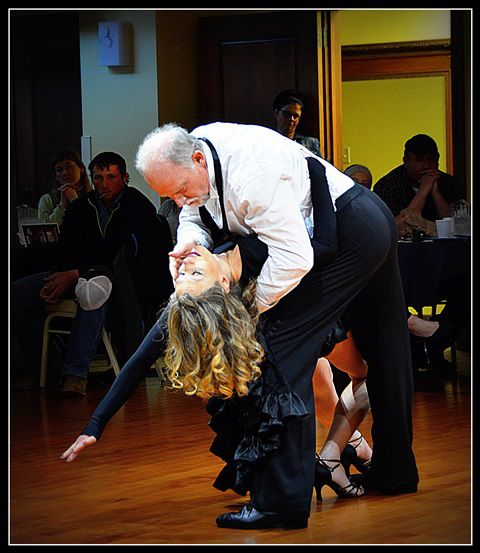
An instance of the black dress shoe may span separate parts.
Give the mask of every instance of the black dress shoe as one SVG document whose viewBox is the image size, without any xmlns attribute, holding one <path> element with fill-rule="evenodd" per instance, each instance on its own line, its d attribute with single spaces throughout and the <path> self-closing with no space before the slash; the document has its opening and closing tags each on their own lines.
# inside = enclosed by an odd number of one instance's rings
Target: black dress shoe
<svg viewBox="0 0 480 553">
<path fill-rule="evenodd" d="M 418 489 L 418 482 L 412 481 L 397 485 L 383 485 L 375 482 L 368 473 L 364 474 L 355 474 L 350 477 L 351 482 L 358 486 L 362 486 L 369 491 L 376 491 L 386 495 L 397 495 L 411 493 L 416 493 Z"/>
<path fill-rule="evenodd" d="M 249 529 L 278 528 L 295 529 L 306 528 L 308 525 L 308 513 L 301 512 L 285 513 L 265 512 L 257 511 L 249 502 L 238 512 L 231 512 L 218 516 L 216 520 L 217 526 L 224 528 Z"/>
</svg>

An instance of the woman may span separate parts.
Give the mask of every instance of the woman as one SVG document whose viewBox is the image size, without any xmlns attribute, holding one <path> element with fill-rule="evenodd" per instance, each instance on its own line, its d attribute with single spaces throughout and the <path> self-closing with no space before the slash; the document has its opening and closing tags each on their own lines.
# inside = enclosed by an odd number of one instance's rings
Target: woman
<svg viewBox="0 0 480 553">
<path fill-rule="evenodd" d="M 373 177 L 368 167 L 359 164 L 355 164 L 346 168 L 344 171 L 345 174 L 350 177 L 356 182 L 362 186 L 364 186 L 369 189 L 371 189 Z"/>
<path fill-rule="evenodd" d="M 74 201 L 80 196 L 92 190 L 86 169 L 78 153 L 72 150 L 65 150 L 55 154 L 52 158 L 51 164 L 55 181 L 55 186 L 47 193 L 40 197 L 38 208 L 38 217 L 41 222 L 51 222 L 61 224 L 63 221 L 65 210 L 70 203 Z"/>
<path fill-rule="evenodd" d="M 230 251 L 216 255 L 199 246 L 191 250 L 181 261 L 173 295 L 155 327 L 151 330 L 138 350 L 125 366 L 80 436 L 60 457 L 68 462 L 73 461 L 84 448 L 96 442 L 108 421 L 121 406 L 152 364 L 165 351 L 169 377 L 175 387 L 208 400 L 207 409 L 212 416 L 211 428 L 218 433 L 211 450 L 228 463 L 213 485 L 222 490 L 231 488 L 243 495 L 248 491 L 252 465 L 278 448 L 282 428 L 289 418 L 307 414 L 300 398 L 290 391 L 263 347 L 255 301 L 255 282 L 250 278 L 259 272 L 267 253 L 267 247 L 258 239 L 246 238 Z M 345 393 L 334 417 L 335 423 L 316 463 L 317 476 L 315 484 L 319 501 L 323 485 L 329 485 L 340 497 L 357 497 L 363 495 L 364 489 L 351 484 L 340 463 L 340 454 L 351 435 L 351 430 L 344 436 L 349 424 L 359 424 L 368 411 L 368 396 L 365 392 L 362 368 L 355 367 L 359 379 Z M 347 351 L 355 347 L 349 338 L 350 348 L 344 346 Z M 335 362 L 341 367 L 341 355 Z"/>
<path fill-rule="evenodd" d="M 259 365 L 263 358 L 262 347 L 255 339 L 258 316 L 254 301 L 254 282 L 248 282 L 251 277 L 257 275 L 267 255 L 267 248 L 257 238 L 238 239 L 238 245 L 231 251 L 216 256 L 201 246 L 196 246 L 182 259 L 175 285 L 177 295 L 170 300 L 168 324 L 170 338 L 167 346 L 166 361 L 169 370 L 168 374 L 175 387 L 182 388 L 188 394 L 196 394 L 203 398 L 244 396 L 251 391 L 246 385 L 260 376 Z M 357 350 L 350 334 L 346 335 L 337 324 L 330 333 L 329 345 L 323 354 L 339 368 L 349 373 L 352 380 L 335 406 L 331 403 L 326 410 L 320 408 L 320 416 L 331 430 L 317 458 L 315 486 L 317 490 L 317 498 L 321 501 L 321 487 L 327 483 L 341 497 L 358 497 L 364 493 L 364 489 L 353 487 L 345 473 L 352 463 L 363 472 L 368 469 L 371 456 L 371 449 L 356 429 L 370 410 L 365 383 L 367 367 Z M 317 405 L 322 405 L 322 399 L 336 397 L 331 375 L 326 373 L 328 361 L 322 359 L 318 362 L 315 376 Z M 270 389 L 263 383 L 266 395 L 276 388 L 286 388 L 271 362 L 269 371 L 275 373 Z M 350 439 L 352 444 L 341 454 Z M 227 411 L 222 404 L 218 404 L 221 411 Z M 261 323 L 258 337 L 261 342 Z M 235 423 L 232 419 L 228 427 Z"/>
</svg>

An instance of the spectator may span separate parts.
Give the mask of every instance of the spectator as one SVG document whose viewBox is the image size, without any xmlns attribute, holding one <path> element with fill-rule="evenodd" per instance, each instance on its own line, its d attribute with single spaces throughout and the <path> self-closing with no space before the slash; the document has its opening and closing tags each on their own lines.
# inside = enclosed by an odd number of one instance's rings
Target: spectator
<svg viewBox="0 0 480 553">
<path fill-rule="evenodd" d="M 316 155 L 321 156 L 319 140 L 316 138 L 299 134 L 296 131 L 302 115 L 302 111 L 304 107 L 304 101 L 302 95 L 297 91 L 287 89 L 277 94 L 273 103 L 273 112 L 276 123 L 276 130 L 281 134 L 301 144 L 311 151 Z"/>
<path fill-rule="evenodd" d="M 397 167 L 381 178 L 374 186 L 373 191 L 380 196 L 390 209 L 396 219 L 397 227 L 401 228 L 405 218 L 410 212 L 414 212 L 430 222 L 449 215 L 451 209 L 462 197 L 462 187 L 460 182 L 454 177 L 439 170 L 439 154 L 436 142 L 430 136 L 423 134 L 417 134 L 405 142 L 403 158 L 403 164 Z"/>
<path fill-rule="evenodd" d="M 67 206 L 81 196 L 91 191 L 92 187 L 88 178 L 86 169 L 78 153 L 73 150 L 63 150 L 53 155 L 51 162 L 52 169 L 55 182 L 55 186 L 47 193 L 41 196 L 38 205 L 38 219 L 42 222 L 62 223 Z"/>
<path fill-rule="evenodd" d="M 370 171 L 366 166 L 358 164 L 354 164 L 346 168 L 344 171 L 345 174 L 350 177 L 356 182 L 361 185 L 367 187 L 365 188 L 371 189 L 372 183 L 372 175 Z"/>
<path fill-rule="evenodd" d="M 43 326 L 45 318 L 45 303 L 53 304 L 62 297 L 74 297 L 74 290 L 80 278 L 92 276 L 92 269 L 106 276 L 112 275 L 114 261 L 121 248 L 133 237 L 146 262 L 145 278 L 154 278 L 163 291 L 163 300 L 167 299 L 172 289 L 171 280 L 168 273 L 168 253 L 173 246 L 169 233 L 159 233 L 161 225 L 153 204 L 137 189 L 127 185 L 129 178 L 125 161 L 118 153 L 104 152 L 97 155 L 88 166 L 95 189 L 73 202 L 67 211 L 61 227 L 58 256 L 50 272 L 38 273 L 11 283 L 11 296 L 12 332 L 29 361 L 29 375 L 38 382 L 38 369 L 41 355 Z M 62 360 L 62 371 L 64 379 L 62 390 L 65 394 L 85 396 L 89 366 L 95 355 L 107 311 L 108 303 L 104 297 L 104 303 L 86 306 L 82 300 L 77 308 L 66 350 Z"/>
<path fill-rule="evenodd" d="M 429 135 L 417 134 L 405 142 L 403 164 L 392 170 L 374 185 L 373 191 L 381 197 L 393 213 L 400 237 L 414 229 L 427 230 L 428 234 L 435 234 L 434 220 L 449 215 L 451 208 L 462 198 L 462 187 L 458 179 L 439 170 L 439 154 L 436 142 Z M 444 356 L 444 350 L 450 347 L 458 339 L 470 317 L 469 275 L 463 274 L 443 281 L 438 300 L 446 300 L 446 305 L 441 314 L 432 318 L 450 330 L 440 336 L 434 334 L 426 340 L 430 363 L 435 372 L 450 373 L 453 369 L 452 365 Z"/>
</svg>

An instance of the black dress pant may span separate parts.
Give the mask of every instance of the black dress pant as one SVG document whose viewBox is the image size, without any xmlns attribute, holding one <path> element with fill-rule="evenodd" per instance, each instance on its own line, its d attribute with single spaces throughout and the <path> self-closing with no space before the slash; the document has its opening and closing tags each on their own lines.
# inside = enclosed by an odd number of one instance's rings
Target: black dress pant
<svg viewBox="0 0 480 553">
<path fill-rule="evenodd" d="M 317 360 L 331 325 L 346 313 L 356 344 L 368 365 L 367 386 L 371 403 L 373 450 L 371 477 L 381 487 L 395 487 L 419 481 L 412 445 L 412 399 L 413 387 L 409 337 L 406 318 L 406 310 L 397 257 L 397 229 L 390 210 L 377 195 L 356 184 L 337 200 L 337 223 L 339 254 L 334 262 L 323 268 L 309 272 L 297 286 L 274 307 L 263 315 L 263 332 L 270 355 L 290 386 L 300 397 L 309 411 L 309 416 L 294 420 L 288 425 L 280 450 L 255 468 L 250 499 L 254 507 L 262 511 L 309 511 L 313 492 L 316 430 L 312 378 Z"/>
</svg>

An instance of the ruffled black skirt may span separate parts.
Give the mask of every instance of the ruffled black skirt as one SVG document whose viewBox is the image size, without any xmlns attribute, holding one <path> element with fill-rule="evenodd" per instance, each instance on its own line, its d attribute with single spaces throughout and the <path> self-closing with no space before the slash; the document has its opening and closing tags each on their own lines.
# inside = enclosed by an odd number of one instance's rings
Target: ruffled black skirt
<svg viewBox="0 0 480 553">
<path fill-rule="evenodd" d="M 213 486 L 222 491 L 230 489 L 243 496 L 250 491 L 254 467 L 270 456 L 281 447 L 281 437 L 290 421 L 298 417 L 304 417 L 309 414 L 302 399 L 291 389 L 283 376 L 266 354 L 267 358 L 262 367 L 262 376 L 249 384 L 249 393 L 242 397 L 234 396 L 228 399 L 212 398 L 207 402 L 206 410 L 211 416 L 209 424 L 216 435 L 209 450 L 226 463 L 214 482 Z M 345 339 L 346 334 L 341 324 L 336 323 L 332 328 L 322 350 L 322 355 L 327 355 L 337 343 Z"/>
<path fill-rule="evenodd" d="M 276 388 L 273 382 L 282 380 L 270 364 L 263 368 L 262 376 L 251 383 L 249 395 L 242 397 L 233 397 L 226 400 L 212 397 L 207 404 L 207 412 L 211 415 L 210 426 L 216 435 L 210 449 L 211 452 L 221 458 L 226 464 L 217 477 L 213 485 L 222 492 L 231 489 L 240 495 L 245 495 L 250 489 L 253 467 L 275 451 L 279 449 L 281 436 L 288 421 L 295 417 L 302 417 L 308 414 L 303 401 L 294 393 L 282 386 L 283 389 Z"/>
</svg>

